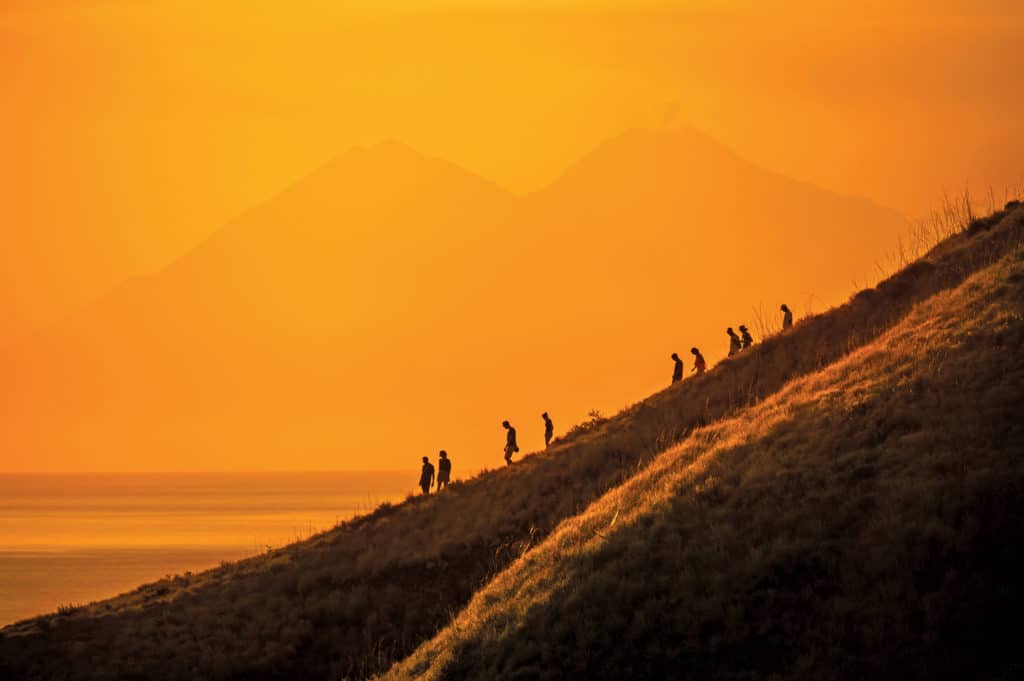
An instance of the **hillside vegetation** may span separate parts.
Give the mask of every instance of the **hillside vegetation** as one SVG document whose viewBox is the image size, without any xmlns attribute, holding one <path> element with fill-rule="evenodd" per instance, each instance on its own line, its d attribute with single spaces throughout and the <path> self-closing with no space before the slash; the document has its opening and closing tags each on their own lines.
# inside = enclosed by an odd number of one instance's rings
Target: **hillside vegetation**
<svg viewBox="0 0 1024 681">
<path fill-rule="evenodd" d="M 0 636 L 0 676 L 19 679 L 364 678 L 410 656 L 391 674 L 489 678 L 544 668 L 571 676 L 641 673 L 684 675 L 720 667 L 724 676 L 744 677 L 743 669 L 798 670 L 786 651 L 805 653 L 807 669 L 825 670 L 829 660 L 876 669 L 895 648 L 871 649 L 870 643 L 906 640 L 915 656 L 951 640 L 943 627 L 952 622 L 968 633 L 974 624 L 950 614 L 945 588 L 978 602 L 1003 596 L 997 559 L 1014 517 L 1009 447 L 1019 442 L 1020 330 L 1020 254 L 1024 209 L 991 217 L 941 244 L 924 259 L 830 312 L 805 320 L 695 379 L 688 379 L 517 464 L 452 486 L 441 495 L 410 499 L 278 551 L 196 575 L 157 582 L 115 599 L 13 625 Z M 924 610 L 896 606 L 940 591 Z M 976 445 L 979 481 L 963 458 Z M 924 402 L 905 413 L 896 409 L 918 394 Z M 813 622 L 830 622 L 841 629 L 807 628 Z M 985 537 L 999 540 L 990 561 Z M 901 504 L 921 502 L 909 516 Z M 923 414 L 932 401 L 943 410 Z M 970 566 L 986 570 L 978 582 Z"/>
<path fill-rule="evenodd" d="M 569 520 L 480 591 L 450 625 L 382 679 L 392 681 L 409 679 L 836 678 L 1021 678 L 1024 655 L 1018 648 L 1019 616 L 1024 600 L 1019 571 L 1024 552 L 1024 255 L 1020 246 L 955 289 L 932 297 L 891 330 L 818 373 L 793 381 L 771 398 L 694 432 L 642 471 Z"/>
</svg>

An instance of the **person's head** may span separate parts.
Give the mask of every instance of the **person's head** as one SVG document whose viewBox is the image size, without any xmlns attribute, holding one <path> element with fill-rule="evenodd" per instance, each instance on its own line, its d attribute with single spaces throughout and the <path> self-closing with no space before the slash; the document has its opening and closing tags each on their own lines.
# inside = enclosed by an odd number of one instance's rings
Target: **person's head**
<svg viewBox="0 0 1024 681">
<path fill-rule="evenodd" d="M 692 347 L 690 350 L 691 353 L 696 356 L 700 354 L 698 349 L 696 347 Z"/>
<path fill-rule="evenodd" d="M 502 426 L 507 429 L 511 427 L 509 421 L 506 420 L 502 422 Z"/>
<path fill-rule="evenodd" d="M 739 328 L 741 332 L 747 332 L 747 327 L 743 325 L 740 325 Z"/>
<path fill-rule="evenodd" d="M 785 312 L 789 311 L 789 310 L 788 306 L 784 303 L 783 303 L 780 308 L 781 311 Z"/>
<path fill-rule="evenodd" d="M 672 359 L 676 361 L 679 361 L 680 358 L 676 352 L 672 353 L 671 358 Z"/>
<path fill-rule="evenodd" d="M 439 454 L 440 458 L 445 459 L 447 458 L 447 453 L 445 450 L 441 450 Z"/>
<path fill-rule="evenodd" d="M 423 456 L 422 458 L 422 462 L 425 464 L 428 463 L 428 458 L 427 456 Z"/>
<path fill-rule="evenodd" d="M 735 333 L 732 327 L 728 327 L 727 330 L 727 334 L 730 335 L 734 335 Z"/>
<path fill-rule="evenodd" d="M 545 413 L 542 413 L 542 417 L 545 421 L 546 420 L 550 417 L 549 416 L 547 412 L 543 412 Z"/>
</svg>

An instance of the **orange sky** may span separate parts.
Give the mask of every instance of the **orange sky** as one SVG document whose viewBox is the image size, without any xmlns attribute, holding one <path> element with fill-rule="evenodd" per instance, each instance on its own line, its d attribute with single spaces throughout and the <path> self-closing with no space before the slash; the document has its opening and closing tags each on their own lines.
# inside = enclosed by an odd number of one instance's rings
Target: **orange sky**
<svg viewBox="0 0 1024 681">
<path fill-rule="evenodd" d="M 0 259 L 0 306 L 8 342 L 62 318 L 133 275 L 156 272 L 207 238 L 231 218 L 266 199 L 352 146 L 395 138 L 523 194 L 545 187 L 596 145 L 629 129 L 688 126 L 702 131 L 760 166 L 844 194 L 858 194 L 914 218 L 969 182 L 979 196 L 990 184 L 997 192 L 1024 179 L 1020 118 L 1024 94 L 1017 85 L 1024 63 L 1018 35 L 1022 17 L 1016 2 L 873 2 L 838 11 L 829 3 L 791 3 L 783 11 L 752 2 L 549 3 L 421 1 L 356 3 L 207 2 L 16 0 L 0 8 L 0 145 L 6 158 L 0 169 L 5 245 Z M 640 397 L 649 384 L 624 381 L 603 387 L 605 408 Z M 339 467 L 315 456 L 297 467 Z M 866 263 L 851 258 L 847 266 L 863 280 Z M 95 466 L 61 457 L 58 468 Z M 20 461 L 16 468 L 53 467 Z M 745 244 L 758 243 L 754 228 Z M 124 466 L 138 467 L 126 453 Z"/>
</svg>

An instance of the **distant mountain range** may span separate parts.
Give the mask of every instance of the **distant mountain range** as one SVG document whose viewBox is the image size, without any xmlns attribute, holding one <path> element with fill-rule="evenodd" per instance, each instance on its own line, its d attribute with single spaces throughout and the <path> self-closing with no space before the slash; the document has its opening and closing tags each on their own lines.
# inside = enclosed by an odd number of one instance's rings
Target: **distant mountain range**
<svg viewBox="0 0 1024 681">
<path fill-rule="evenodd" d="M 724 352 L 725 325 L 775 323 L 780 301 L 797 308 L 839 303 L 891 248 L 905 223 L 899 215 L 862 199 L 840 196 L 759 168 L 697 132 L 670 132 L 633 131 L 604 143 L 542 191 L 518 197 L 458 167 L 393 142 L 351 150 L 227 225 L 191 252 L 154 276 L 135 279 L 23 346 L 3 351 L 0 396 L 0 447 L 12 454 L 11 469 L 88 467 L 93 469 L 414 468 L 419 456 L 445 446 L 465 469 L 500 463 L 501 419 L 518 421 L 527 447 L 540 438 L 529 426 L 546 409 L 565 427 L 592 408 L 617 409 L 624 397 L 639 398 L 668 379 L 668 354 L 699 344 L 711 360 Z"/>
</svg>

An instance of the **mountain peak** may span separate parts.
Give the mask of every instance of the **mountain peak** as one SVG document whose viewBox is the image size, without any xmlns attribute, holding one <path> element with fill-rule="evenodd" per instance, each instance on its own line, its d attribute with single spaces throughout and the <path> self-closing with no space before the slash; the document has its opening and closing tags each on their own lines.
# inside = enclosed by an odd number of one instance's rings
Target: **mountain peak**
<svg viewBox="0 0 1024 681">
<path fill-rule="evenodd" d="M 336 182 L 340 180 L 359 185 L 374 182 L 384 187 L 393 187 L 408 183 L 429 185 L 440 182 L 449 184 L 462 183 L 483 190 L 504 194 L 509 193 L 493 182 L 450 161 L 420 151 L 405 142 L 390 138 L 369 144 L 353 147 L 330 160 L 299 184 L 315 181 Z"/>
<path fill-rule="evenodd" d="M 630 129 L 599 144 L 567 169 L 550 189 L 586 188 L 590 191 L 607 184 L 622 186 L 639 180 L 649 185 L 668 176 L 677 177 L 689 170 L 698 169 L 706 176 L 708 170 L 719 169 L 724 172 L 749 172 L 755 168 L 735 154 L 732 150 L 697 130 L 683 127 L 657 130 L 640 128 Z"/>
</svg>

